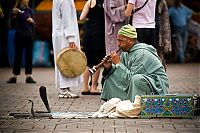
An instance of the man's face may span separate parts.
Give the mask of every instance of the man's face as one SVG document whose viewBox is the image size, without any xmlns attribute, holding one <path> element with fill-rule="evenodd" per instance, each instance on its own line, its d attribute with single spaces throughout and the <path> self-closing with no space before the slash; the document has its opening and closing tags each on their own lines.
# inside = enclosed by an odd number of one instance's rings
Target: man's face
<svg viewBox="0 0 200 133">
<path fill-rule="evenodd" d="M 133 41 L 130 40 L 132 39 L 122 35 L 118 35 L 117 38 L 118 42 L 118 46 L 125 52 L 130 51 L 128 50 L 132 47 Z"/>
</svg>

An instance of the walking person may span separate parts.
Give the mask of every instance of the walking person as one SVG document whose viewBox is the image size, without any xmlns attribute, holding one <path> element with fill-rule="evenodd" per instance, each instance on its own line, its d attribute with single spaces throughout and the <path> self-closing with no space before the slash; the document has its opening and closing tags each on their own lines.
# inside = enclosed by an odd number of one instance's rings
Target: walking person
<svg viewBox="0 0 200 133">
<path fill-rule="evenodd" d="M 177 58 L 180 64 L 181 63 L 185 63 L 185 54 L 187 46 L 188 30 L 188 24 L 190 19 L 192 15 L 192 10 L 183 5 L 181 0 L 175 0 L 175 5 L 170 7 L 169 10 L 169 14 L 171 22 L 172 28 L 172 30 L 175 35 L 177 40 L 178 46 L 176 46 L 178 51 L 177 52 Z"/>
<path fill-rule="evenodd" d="M 166 71 L 166 65 L 164 57 L 164 53 L 167 53 L 171 51 L 171 35 L 169 21 L 168 9 L 167 6 L 166 1 L 162 0 L 145 0 L 147 1 L 139 0 L 129 0 L 128 3 L 125 13 L 126 16 L 131 16 L 132 14 L 132 25 L 134 25 L 138 34 L 138 38 L 137 39 L 139 42 L 148 44 L 154 46 L 157 50 L 158 54 L 161 59 Z"/>
<path fill-rule="evenodd" d="M 0 18 L 3 18 L 4 16 L 3 9 L 2 11 L 1 2 L 0 5 Z"/>
<path fill-rule="evenodd" d="M 15 43 L 15 53 L 13 71 L 13 76 L 6 82 L 9 83 L 16 83 L 17 81 L 17 76 L 20 75 L 20 71 L 22 60 L 23 49 L 25 49 L 25 69 L 26 79 L 26 83 L 36 83 L 36 81 L 31 77 L 32 71 L 32 60 L 33 42 L 33 32 L 35 23 L 33 11 L 28 5 L 29 4 L 29 0 L 19 0 L 19 3 L 13 9 L 12 17 L 12 21 L 15 21 L 16 23 L 16 31 L 14 43 Z"/>
<path fill-rule="evenodd" d="M 156 37 L 155 37 L 156 39 L 155 44 L 156 42 L 156 47 L 158 55 L 162 61 L 162 63 L 166 71 L 166 64 L 165 60 L 164 55 L 172 51 L 171 42 L 171 31 L 169 18 L 168 9 L 167 5 L 166 0 L 157 0 L 156 6 L 155 19 L 156 24 L 155 26 L 156 34 L 155 32 Z"/>
<path fill-rule="evenodd" d="M 128 23 L 128 17 L 125 16 L 124 13 L 125 15 L 126 4 L 127 4 L 126 0 L 104 0 L 104 5 L 105 23 L 105 41 L 106 51 L 106 55 L 110 54 L 113 51 L 117 51 L 118 48 L 117 43 L 117 33 L 120 28 L 124 25 Z"/>
<path fill-rule="evenodd" d="M 132 20 L 131 24 L 135 27 L 138 35 L 137 39 L 139 42 L 148 44 L 154 46 L 155 48 L 157 47 L 155 41 L 155 17 L 156 1 L 158 0 L 128 0 L 127 8 L 126 8 L 125 12 L 125 16 L 130 17 L 132 16 Z"/>
<path fill-rule="evenodd" d="M 54 54 L 55 70 L 55 79 L 56 87 L 58 88 L 59 92 L 59 98 L 75 98 L 79 97 L 78 95 L 72 92 L 72 88 L 79 86 L 82 81 L 82 76 L 78 76 L 73 78 L 68 78 L 63 75 L 58 69 L 56 63 L 56 59 L 57 55 L 61 52 L 62 49 L 68 47 L 74 49 L 80 49 L 80 42 L 78 25 L 76 11 L 74 0 L 53 0 L 52 15 L 52 38 Z"/>
<path fill-rule="evenodd" d="M 80 16 L 80 20 L 85 20 L 86 18 L 86 23 L 84 24 L 85 28 L 84 26 L 83 45 L 83 51 L 85 52 L 87 59 L 87 67 L 84 72 L 83 74 L 83 78 L 84 82 L 81 92 L 82 95 L 89 95 L 87 94 L 97 95 L 101 94 L 99 89 L 97 88 L 98 86 L 98 82 L 100 71 L 101 70 L 97 70 L 94 75 L 91 76 L 92 80 L 91 88 L 88 87 L 88 82 L 90 77 L 89 68 L 91 68 L 95 65 L 96 65 L 102 60 L 105 55 L 105 26 L 104 15 L 103 0 L 88 0 L 86 3 Z"/>
</svg>

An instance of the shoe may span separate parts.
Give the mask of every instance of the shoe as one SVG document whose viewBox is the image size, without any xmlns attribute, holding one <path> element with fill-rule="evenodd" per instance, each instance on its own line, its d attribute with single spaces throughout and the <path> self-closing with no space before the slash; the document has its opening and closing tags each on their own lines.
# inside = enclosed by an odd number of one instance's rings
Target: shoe
<svg viewBox="0 0 200 133">
<path fill-rule="evenodd" d="M 34 81 L 32 77 L 31 78 L 30 76 L 26 78 L 26 83 L 36 83 L 36 81 Z"/>
<path fill-rule="evenodd" d="M 59 93 L 59 98 L 78 98 L 79 96 L 78 95 L 73 93 L 68 90 L 63 93 Z"/>
<path fill-rule="evenodd" d="M 6 82 L 9 83 L 16 83 L 17 80 L 16 77 L 12 77 Z"/>
</svg>

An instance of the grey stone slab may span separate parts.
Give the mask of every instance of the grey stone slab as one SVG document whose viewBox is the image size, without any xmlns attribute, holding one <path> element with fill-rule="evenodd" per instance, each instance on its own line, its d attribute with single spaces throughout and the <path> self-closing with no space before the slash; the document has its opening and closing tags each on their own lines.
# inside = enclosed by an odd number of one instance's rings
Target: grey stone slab
<svg viewBox="0 0 200 133">
<path fill-rule="evenodd" d="M 191 133 L 195 133 L 199 132 L 200 124 L 200 117 L 195 115 L 194 119 L 175 119 L 171 118 L 159 119 L 155 118 L 151 119 L 116 119 L 102 118 L 98 119 L 92 118 L 87 119 L 83 118 L 71 119 L 48 119 L 44 118 L 38 119 L 0 119 L 0 132 L 12 132 L 19 133 L 33 132 L 40 133 L 38 132 L 46 133 L 44 132 L 50 133 L 52 132 L 59 133 L 73 132 L 78 133 L 114 133 L 118 132 L 135 133 L 150 133 L 150 132 L 154 133 L 159 132 L 163 133 L 170 132 Z M 30 99 L 34 101 L 35 105 L 35 110 L 46 110 L 39 96 L 38 89 L 41 85 L 45 85 L 47 88 L 47 94 L 50 106 L 53 112 L 96 112 L 104 102 L 100 100 L 100 96 L 91 96 L 93 95 L 86 96 L 80 95 L 80 98 L 74 99 L 58 99 L 58 91 L 55 86 L 54 81 L 54 68 L 33 68 L 33 77 L 37 82 L 37 84 L 25 84 L 25 77 L 24 70 L 23 68 L 20 76 L 19 76 L 17 84 L 6 84 L 6 79 L 7 81 L 11 74 L 11 68 L 0 68 L 0 90 L 1 88 L 0 97 L 0 116 L 5 115 L 8 113 L 18 111 L 26 112 L 30 112 L 30 103 L 27 101 Z M 193 63 L 189 64 L 167 64 L 167 74 L 169 78 L 170 86 L 169 91 L 172 93 L 196 93 L 200 95 L 199 75 L 200 65 L 197 63 Z M 77 94 L 81 94 L 80 93 L 81 86 L 74 89 Z"/>
</svg>

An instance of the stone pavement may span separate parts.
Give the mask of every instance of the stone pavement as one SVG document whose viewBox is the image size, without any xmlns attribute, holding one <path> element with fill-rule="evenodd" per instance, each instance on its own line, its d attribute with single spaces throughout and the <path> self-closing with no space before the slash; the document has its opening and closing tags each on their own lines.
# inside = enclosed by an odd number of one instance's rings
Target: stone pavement
<svg viewBox="0 0 200 133">
<path fill-rule="evenodd" d="M 195 116 L 194 119 L 168 118 L 135 119 L 116 119 L 100 118 L 96 119 L 92 118 L 82 119 L 57 119 L 39 118 L 26 119 L 22 118 L 16 119 L 12 119 L 0 118 L 0 132 L 11 133 L 27 133 L 31 132 L 44 133 L 48 133 L 52 132 L 57 133 L 67 132 L 74 133 L 80 132 L 87 133 L 147 133 L 145 132 L 153 133 L 157 132 L 158 133 L 200 133 L 200 116 Z M 54 83 L 54 68 L 33 68 L 33 76 L 37 83 L 38 84 L 26 84 L 25 81 L 24 69 L 22 70 L 22 74 L 18 79 L 17 84 L 7 84 L 6 81 L 11 75 L 11 68 L 0 68 L 0 116 L 4 116 L 11 112 L 15 112 L 19 111 L 24 112 L 30 112 L 30 104 L 28 101 L 29 99 L 34 101 L 36 110 L 46 110 L 41 100 L 38 92 L 38 88 L 42 85 L 47 86 L 47 93 L 52 112 L 96 112 L 99 108 L 103 101 L 100 100 L 99 96 L 92 95 L 88 96 L 84 96 L 80 95 L 80 98 L 74 99 L 58 99 L 58 92 L 55 88 Z M 175 93 L 200 94 L 200 64 L 195 63 L 181 65 L 179 64 L 168 64 L 167 69 L 168 76 L 170 81 L 170 92 Z M 80 87 L 75 89 L 76 93 L 79 93 Z"/>
</svg>

